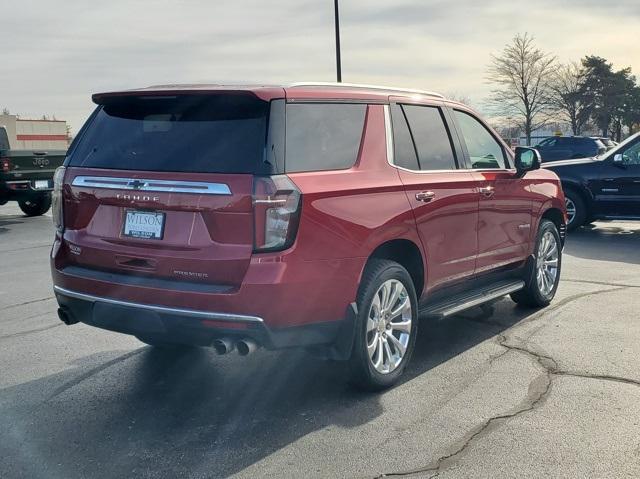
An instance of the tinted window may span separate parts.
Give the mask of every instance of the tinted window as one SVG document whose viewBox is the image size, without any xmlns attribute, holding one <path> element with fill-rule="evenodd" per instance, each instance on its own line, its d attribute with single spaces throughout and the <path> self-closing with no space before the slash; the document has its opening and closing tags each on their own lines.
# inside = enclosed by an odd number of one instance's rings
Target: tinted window
<svg viewBox="0 0 640 479">
<path fill-rule="evenodd" d="M 556 139 L 554 138 L 547 138 L 539 143 L 537 146 L 538 147 L 551 147 L 555 145 L 556 143 Z"/>
<path fill-rule="evenodd" d="M 451 142 L 441 113 L 439 108 L 435 107 L 408 105 L 404 105 L 403 109 L 407 118 L 417 151 L 419 164 L 421 170 L 447 170 L 456 168 L 455 159 Z"/>
<path fill-rule="evenodd" d="M 622 155 L 623 160 L 623 164 L 628 165 L 640 165 L 640 141 L 635 142 L 635 143 L 623 150 Z"/>
<path fill-rule="evenodd" d="M 267 124 L 269 104 L 252 96 L 238 95 L 180 95 L 167 97 L 123 97 L 110 99 L 102 106 L 88 126 L 74 151 L 69 164 L 75 166 L 132 170 L 189 172 L 249 173 L 269 172 L 269 165 L 264 161 Z"/>
<path fill-rule="evenodd" d="M 472 116 L 466 113 L 454 109 L 454 111 L 467 147 L 468 153 L 470 157 L 472 168 L 482 169 L 505 168 L 505 155 L 502 147 L 485 126 Z"/>
<path fill-rule="evenodd" d="M 353 166 L 357 158 L 363 130 L 365 115 L 367 106 L 362 104 L 315 104 L 288 104 L 286 110 L 286 171 L 292 172 L 346 169 Z"/>
<path fill-rule="evenodd" d="M 399 105 L 393 104 L 391 107 L 391 111 L 393 130 L 394 163 L 398 166 L 412 170 L 420 170 L 415 149 L 404 113 Z"/>
</svg>

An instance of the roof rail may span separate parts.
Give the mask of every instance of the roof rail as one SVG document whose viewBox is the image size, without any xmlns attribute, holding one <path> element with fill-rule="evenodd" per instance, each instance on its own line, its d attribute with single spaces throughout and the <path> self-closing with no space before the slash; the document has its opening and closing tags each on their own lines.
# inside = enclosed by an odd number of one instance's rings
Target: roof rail
<svg viewBox="0 0 640 479">
<path fill-rule="evenodd" d="M 288 87 L 312 87 L 316 86 L 321 87 L 336 87 L 355 88 L 370 89 L 386 91 L 392 91 L 402 93 L 420 94 L 423 95 L 441 98 L 445 98 L 442 94 L 435 92 L 416 89 L 412 89 L 393 87 L 374 85 L 365 84 L 326 82 L 296 82 L 288 85 Z"/>
</svg>

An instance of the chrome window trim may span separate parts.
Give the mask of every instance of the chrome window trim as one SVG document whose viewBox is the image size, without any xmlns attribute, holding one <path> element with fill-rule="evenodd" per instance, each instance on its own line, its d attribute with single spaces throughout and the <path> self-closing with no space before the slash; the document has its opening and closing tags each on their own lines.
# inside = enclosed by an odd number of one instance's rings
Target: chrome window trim
<svg viewBox="0 0 640 479">
<path fill-rule="evenodd" d="M 397 169 L 416 174 L 452 173 L 487 172 L 495 172 L 516 173 L 515 168 L 483 169 L 457 168 L 458 169 L 427 170 L 413 170 L 399 166 L 394 163 L 394 149 L 392 125 L 390 110 L 390 105 L 384 105 L 385 131 L 386 139 L 387 161 L 390 166 Z"/>
<path fill-rule="evenodd" d="M 99 297 L 84 293 L 73 291 L 54 285 L 54 292 L 61 295 L 94 303 L 99 302 L 120 306 L 136 308 L 154 311 L 160 313 L 177 314 L 183 316 L 192 317 L 202 319 L 233 322 L 263 323 L 263 319 L 259 317 L 243 315 L 195 310 L 152 305 Z"/>
<path fill-rule="evenodd" d="M 81 176 L 74 177 L 72 186 L 91 188 L 113 189 L 152 192 L 179 193 L 204 194 L 215 195 L 231 195 L 231 191 L 228 185 L 223 183 L 216 183 L 189 181 L 142 179 L 101 176 Z"/>
<path fill-rule="evenodd" d="M 384 105 L 385 131 L 386 138 L 387 160 L 388 164 L 392 167 L 401 170 L 416 174 L 443 173 L 452 173 L 467 172 L 470 170 L 461 169 L 439 170 L 413 170 L 399 166 L 394 163 L 394 149 L 392 125 L 390 110 L 390 105 Z"/>
</svg>

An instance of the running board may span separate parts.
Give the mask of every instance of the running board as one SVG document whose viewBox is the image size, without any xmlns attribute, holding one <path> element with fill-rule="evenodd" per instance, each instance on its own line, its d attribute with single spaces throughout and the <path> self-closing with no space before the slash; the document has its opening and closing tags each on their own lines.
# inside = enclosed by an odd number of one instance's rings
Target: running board
<svg viewBox="0 0 640 479">
<path fill-rule="evenodd" d="M 496 299 L 524 288 L 525 284 L 523 280 L 509 280 L 495 283 L 483 288 L 468 291 L 463 293 L 426 306 L 419 311 L 421 315 L 442 319 L 470 308 L 487 302 Z"/>
</svg>

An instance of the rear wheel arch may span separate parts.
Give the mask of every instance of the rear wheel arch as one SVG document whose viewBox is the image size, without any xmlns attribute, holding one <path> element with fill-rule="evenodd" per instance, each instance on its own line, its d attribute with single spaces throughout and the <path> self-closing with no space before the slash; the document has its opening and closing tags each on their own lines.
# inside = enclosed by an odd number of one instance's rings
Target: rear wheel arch
<svg viewBox="0 0 640 479">
<path fill-rule="evenodd" d="M 425 262 L 421 250 L 413 241 L 406 239 L 394 239 L 383 243 L 376 247 L 369 256 L 363 268 L 363 273 L 371 259 L 384 259 L 396 262 L 405 268 L 411 277 L 418 298 L 419 300 L 425 284 Z"/>
</svg>

